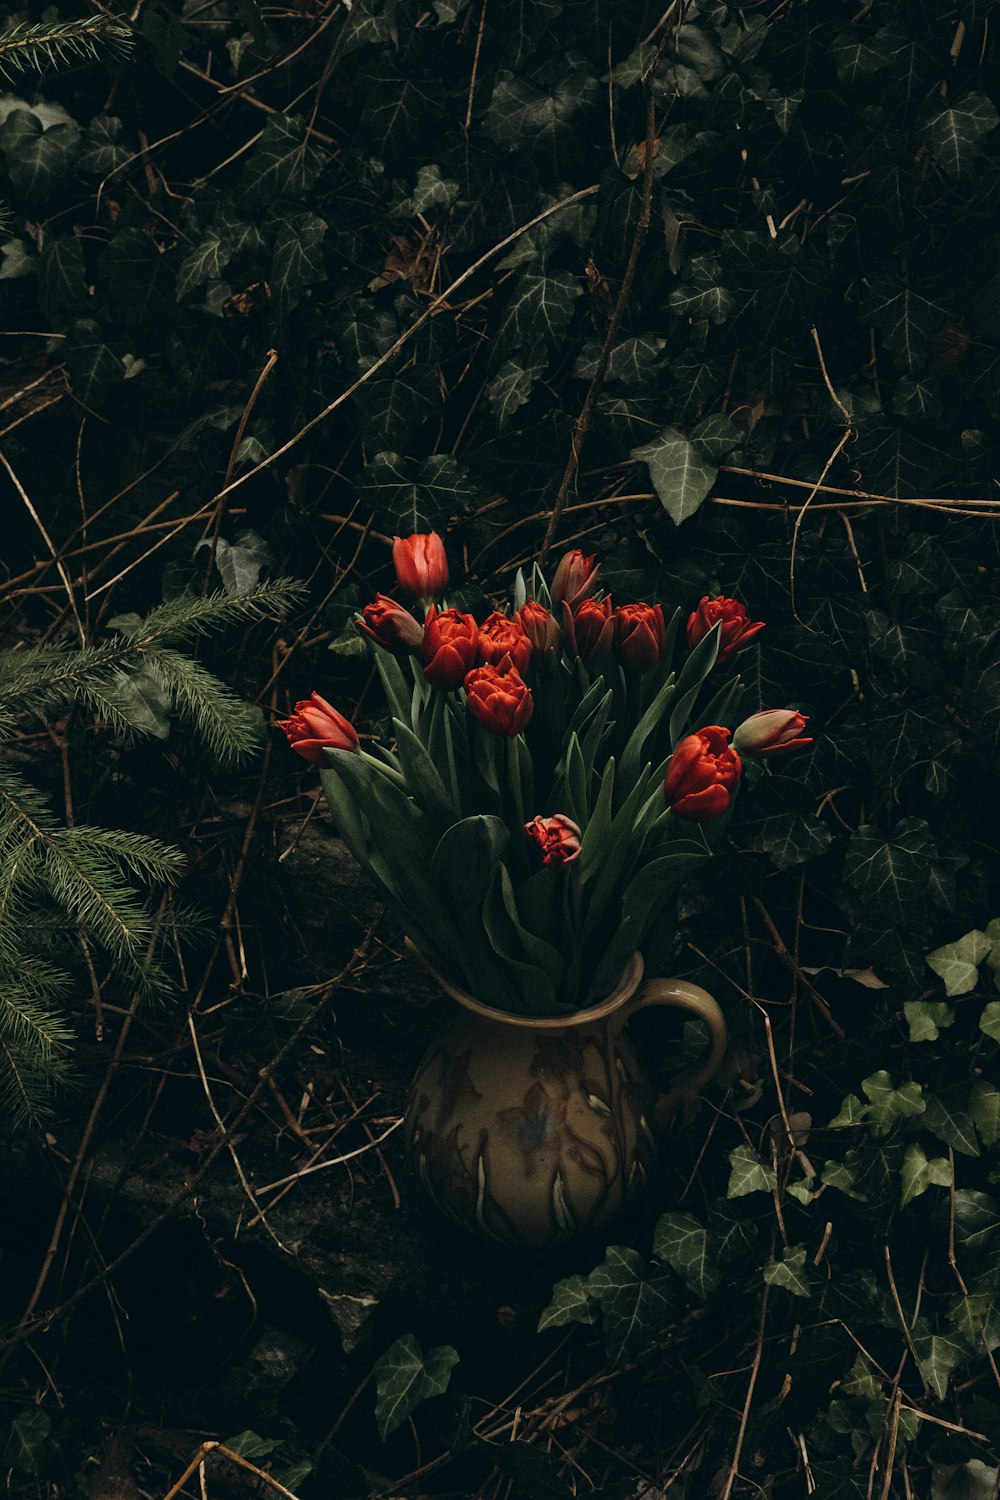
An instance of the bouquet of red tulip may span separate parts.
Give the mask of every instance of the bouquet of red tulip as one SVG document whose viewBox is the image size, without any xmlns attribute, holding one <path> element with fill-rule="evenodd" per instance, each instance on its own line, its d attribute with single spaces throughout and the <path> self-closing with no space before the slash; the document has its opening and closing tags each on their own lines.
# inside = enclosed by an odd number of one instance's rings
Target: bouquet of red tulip
<svg viewBox="0 0 1000 1500">
<path fill-rule="evenodd" d="M 672 667 L 682 616 L 644 602 L 614 606 L 599 590 L 599 563 L 574 550 L 562 558 L 549 584 L 538 567 L 516 577 L 511 612 L 494 611 L 482 622 L 443 601 L 449 573 L 442 539 L 432 532 L 393 541 L 398 588 L 424 615 L 383 594 L 364 608 L 357 625 L 372 643 L 392 719 L 394 745 L 364 749 L 352 724 L 315 693 L 282 726 L 293 748 L 320 769 L 326 797 L 344 842 L 381 888 L 388 905 L 420 952 L 449 980 L 497 1009 L 539 1015 L 560 1015 L 594 1004 L 610 992 L 680 882 L 709 857 L 726 823 L 742 774 L 742 756 L 773 754 L 806 744 L 803 715 L 789 708 L 754 714 L 731 735 L 722 725 L 743 691 L 733 675 L 698 709 L 711 669 L 730 661 L 762 628 L 735 599 L 705 597 L 686 621 L 687 656 L 677 671 Z"/>
</svg>

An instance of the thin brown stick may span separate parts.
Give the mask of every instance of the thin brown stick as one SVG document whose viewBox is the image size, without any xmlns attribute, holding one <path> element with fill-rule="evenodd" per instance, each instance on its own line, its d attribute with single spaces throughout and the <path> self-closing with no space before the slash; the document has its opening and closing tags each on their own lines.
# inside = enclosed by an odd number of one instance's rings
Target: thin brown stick
<svg viewBox="0 0 1000 1500">
<path fill-rule="evenodd" d="M 77 626 L 81 644 L 86 646 L 86 634 L 77 605 L 73 587 L 64 563 L 53 543 L 51 538 L 41 518 L 3 451 L 0 449 L 0 461 L 47 547 L 55 564 L 65 589 L 70 608 Z"/>
<path fill-rule="evenodd" d="M 566 207 L 595 195 L 600 185 L 594 184 L 578 191 L 550 206 L 517 228 L 483 254 L 442 292 L 430 302 L 424 312 L 408 326 L 387 351 L 365 371 L 344 391 L 307 422 L 288 440 L 260 463 L 233 481 L 213 498 L 215 503 L 271 466 L 293 449 L 310 432 L 344 404 L 364 384 L 389 363 L 426 323 L 446 304 L 453 295 L 496 256 L 532 229 Z"/>
<path fill-rule="evenodd" d="M 34 1318 L 23 1318 L 17 1327 L 0 1342 L 0 1352 L 10 1351 L 61 1319 L 132 1258 L 174 1215 L 193 1195 L 227 1144 L 224 1137 L 212 1147 L 203 1162 L 157 1217 L 149 1223 L 134 1240 L 95 1275 L 57 1306 Z M 313 1011 L 301 1021 L 269 1063 L 260 1070 L 259 1080 L 229 1125 L 229 1133 L 234 1132 L 255 1107 L 267 1087 L 268 1080 L 323 1013 L 348 977 L 367 956 L 379 918 L 377 915 L 342 970 L 324 987 Z"/>
<path fill-rule="evenodd" d="M 765 1285 L 762 1300 L 756 1347 L 734 1452 L 730 1465 L 726 1483 L 719 1500 L 730 1500 L 733 1488 L 739 1475 L 739 1463 L 746 1434 L 753 1397 L 762 1359 L 766 1318 L 768 1302 L 769 1286 Z"/>
<path fill-rule="evenodd" d="M 554 502 L 538 557 L 539 564 L 543 564 L 553 544 L 558 525 L 578 473 L 581 453 L 588 434 L 597 399 L 603 386 L 612 350 L 616 341 L 628 302 L 642 249 L 646 239 L 651 219 L 655 139 L 655 105 L 652 82 L 665 42 L 665 37 L 645 77 L 646 101 L 646 124 L 643 175 L 642 205 L 625 270 L 603 343 L 595 372 L 573 429 L 569 454 Z"/>
</svg>

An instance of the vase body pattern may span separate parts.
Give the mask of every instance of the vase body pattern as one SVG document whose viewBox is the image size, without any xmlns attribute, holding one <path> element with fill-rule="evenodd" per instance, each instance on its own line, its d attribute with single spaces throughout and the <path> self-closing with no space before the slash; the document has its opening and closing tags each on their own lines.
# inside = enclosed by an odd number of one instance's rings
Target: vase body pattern
<svg viewBox="0 0 1000 1500">
<path fill-rule="evenodd" d="M 684 1000 L 642 996 L 639 955 L 617 991 L 600 1005 L 566 1018 L 531 1018 L 492 1011 L 445 984 L 462 1008 L 423 1058 L 412 1084 L 406 1114 L 406 1138 L 419 1177 L 437 1206 L 454 1221 L 477 1234 L 514 1247 L 546 1248 L 592 1233 L 628 1206 L 648 1180 L 657 1155 L 657 1125 L 663 1121 L 664 1101 L 655 1100 L 635 1050 L 623 1030 L 630 1013 L 650 1003 L 678 1004 L 704 1011 Z"/>
</svg>

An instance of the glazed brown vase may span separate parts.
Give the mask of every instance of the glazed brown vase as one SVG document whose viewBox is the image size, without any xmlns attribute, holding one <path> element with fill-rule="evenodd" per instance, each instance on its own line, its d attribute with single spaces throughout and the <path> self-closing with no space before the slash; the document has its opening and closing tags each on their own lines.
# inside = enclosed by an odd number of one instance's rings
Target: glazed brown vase
<svg viewBox="0 0 1000 1500">
<path fill-rule="evenodd" d="M 474 1232 L 508 1245 L 544 1249 L 593 1233 L 628 1205 L 645 1184 L 656 1157 L 658 1132 L 719 1069 L 728 1041 L 720 1006 L 705 990 L 682 981 L 643 978 L 642 956 L 637 953 L 617 989 L 601 1003 L 567 1018 L 537 1018 L 501 1012 L 480 1003 L 434 974 L 461 1010 L 426 1054 L 412 1084 L 405 1116 L 406 1139 L 419 1176 L 436 1205 L 455 1222 Z M 704 1060 L 656 1099 L 625 1029 L 635 1012 L 654 1005 L 681 1008 L 707 1023 L 711 1040 Z"/>
</svg>

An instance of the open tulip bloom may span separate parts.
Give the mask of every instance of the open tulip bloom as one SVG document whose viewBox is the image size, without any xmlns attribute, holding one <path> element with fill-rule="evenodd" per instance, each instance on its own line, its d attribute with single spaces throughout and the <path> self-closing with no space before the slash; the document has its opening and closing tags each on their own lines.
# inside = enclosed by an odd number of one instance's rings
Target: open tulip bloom
<svg viewBox="0 0 1000 1500">
<path fill-rule="evenodd" d="M 730 670 L 714 696 L 705 689 L 729 628 L 725 655 L 741 645 L 732 627 L 747 617 L 731 600 L 704 601 L 687 634 L 698 639 L 675 671 L 681 611 L 666 620 L 659 606 L 623 604 L 599 596 L 596 561 L 571 552 L 559 565 L 556 607 L 540 568 L 517 576 L 511 609 L 481 623 L 440 599 L 411 630 L 384 596 L 358 622 L 371 645 L 388 702 L 394 745 L 370 749 L 332 732 L 320 774 L 339 832 L 419 951 L 444 977 L 500 1011 L 558 1016 L 595 1004 L 611 992 L 627 964 L 662 915 L 675 888 L 710 857 L 730 815 L 743 773 L 740 753 L 724 723 L 743 691 Z M 804 717 L 787 709 L 776 719 L 750 721 L 744 737 L 756 742 L 797 738 Z M 443 550 L 408 539 L 413 554 L 435 558 L 437 584 L 447 587 Z M 408 553 L 402 591 L 415 594 Z M 307 758 L 315 760 L 313 729 Z"/>
</svg>

